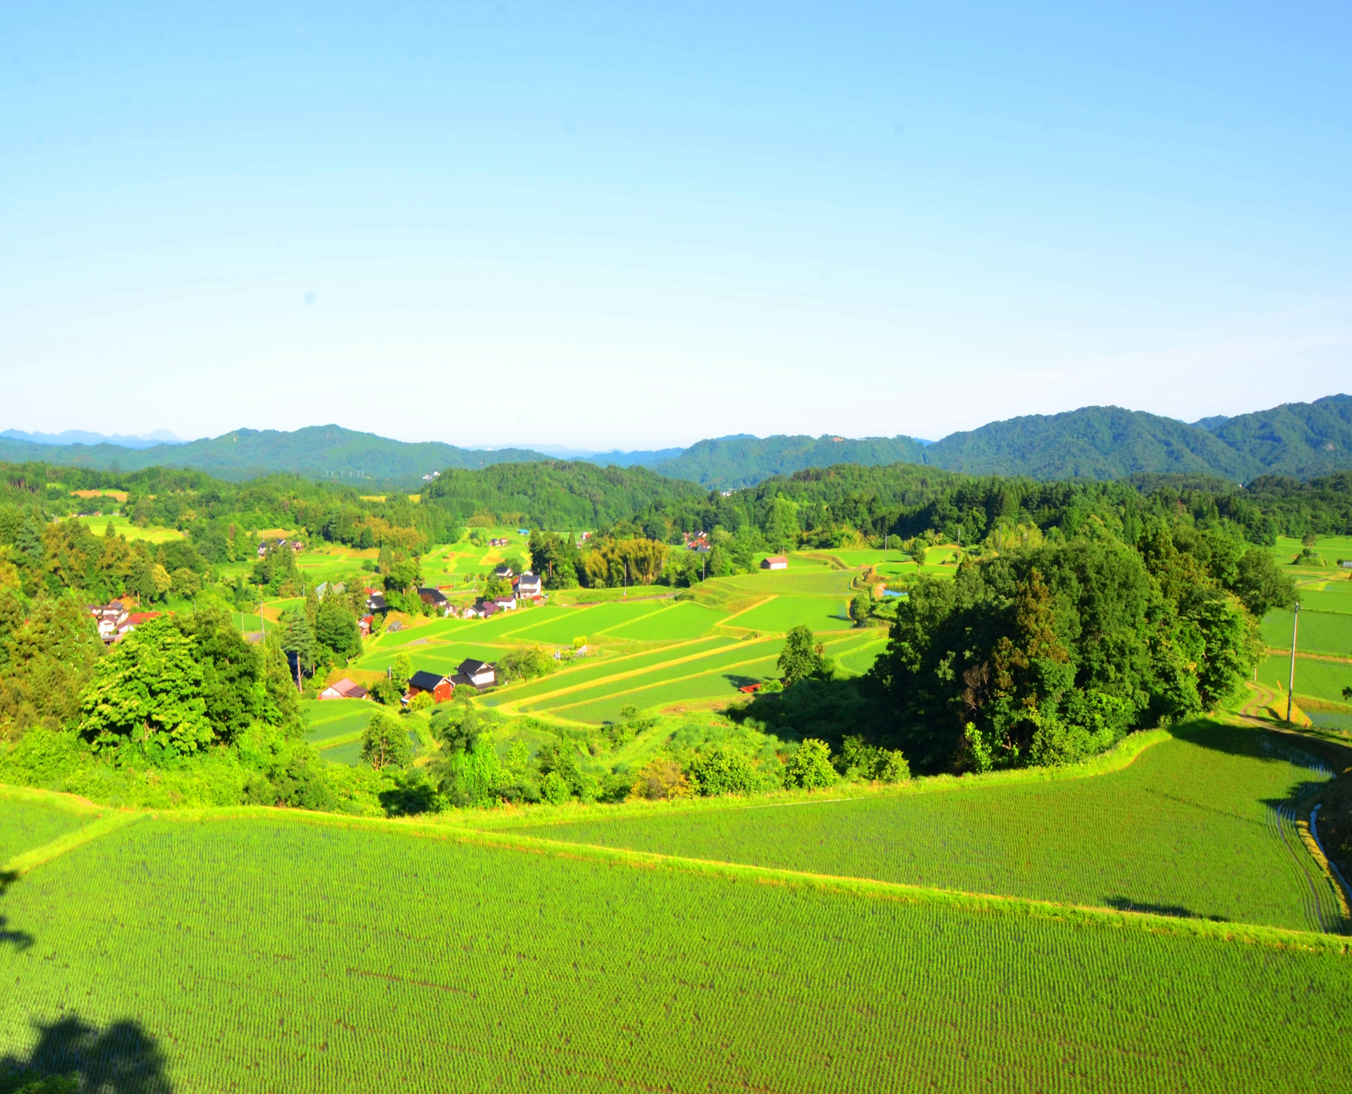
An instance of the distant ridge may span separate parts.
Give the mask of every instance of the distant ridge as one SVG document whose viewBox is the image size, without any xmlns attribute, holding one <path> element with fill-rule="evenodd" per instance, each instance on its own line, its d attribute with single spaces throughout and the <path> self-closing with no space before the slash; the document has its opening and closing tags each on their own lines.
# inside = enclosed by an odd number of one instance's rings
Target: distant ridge
<svg viewBox="0 0 1352 1094">
<path fill-rule="evenodd" d="M 133 449 L 148 448 L 161 444 L 181 444 L 182 440 L 168 430 L 158 430 L 142 435 L 109 435 L 77 430 L 66 430 L 58 434 L 28 433 L 14 428 L 0 432 L 0 438 L 22 441 L 46 445 L 70 445 L 77 444 L 90 446 L 104 443 Z"/>
<path fill-rule="evenodd" d="M 932 443 L 905 436 L 865 438 L 737 435 L 701 441 L 685 449 L 595 453 L 582 458 L 600 466 L 645 467 L 662 476 L 694 482 L 708 489 L 735 489 L 814 467 L 908 463 L 979 475 L 1026 476 L 1041 479 L 1116 479 L 1158 474 L 1212 476 L 1236 483 L 1271 474 L 1307 479 L 1352 468 L 1352 395 L 1337 394 L 1308 403 L 1292 403 L 1244 415 L 1210 417 L 1194 423 L 1116 407 L 1087 407 L 1059 414 L 1021 416 L 950 435 Z M 60 445 L 20 438 L 51 435 L 0 434 L 0 462 L 35 461 L 103 469 L 135 470 L 152 466 L 195 468 L 226 479 L 242 479 L 279 471 L 319 478 L 349 478 L 413 485 L 431 473 L 550 459 L 543 452 L 528 448 L 468 449 L 438 442 L 405 443 L 328 424 L 290 432 L 239 430 L 214 438 L 136 449 L 109 443 Z"/>
<path fill-rule="evenodd" d="M 246 479 L 272 472 L 288 472 L 315 478 L 365 479 L 377 483 L 394 481 L 411 482 L 448 468 L 476 469 L 502 462 L 528 462 L 547 458 L 542 453 L 521 449 L 473 451 L 438 442 L 406 443 L 332 425 L 308 427 L 291 432 L 240 429 L 215 438 L 134 450 L 109 444 L 54 446 L 0 438 L 0 459 L 11 462 L 40 461 L 101 469 L 137 470 L 153 466 L 197 469 L 225 479 Z"/>
<path fill-rule="evenodd" d="M 784 475 L 809 468 L 851 463 L 869 466 L 902 462 L 925 463 L 926 446 L 913 438 L 903 436 L 854 439 L 826 434 L 820 437 L 779 435 L 761 439 L 746 434 L 697 442 L 674 459 L 658 460 L 645 465 L 667 477 L 690 479 L 712 488 L 731 489 L 749 486 L 775 475 Z"/>
</svg>

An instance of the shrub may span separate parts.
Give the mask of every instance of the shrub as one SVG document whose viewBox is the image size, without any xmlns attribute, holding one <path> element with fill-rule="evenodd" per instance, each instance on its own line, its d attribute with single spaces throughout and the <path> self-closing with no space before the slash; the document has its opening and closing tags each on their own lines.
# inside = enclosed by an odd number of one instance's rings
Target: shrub
<svg viewBox="0 0 1352 1094">
<path fill-rule="evenodd" d="M 817 789 L 831 785 L 838 779 L 831 763 L 829 746 L 823 741 L 810 738 L 803 741 L 788 762 L 785 775 L 785 784 L 787 788 L 801 787 L 805 789 Z"/>
<path fill-rule="evenodd" d="M 687 777 L 676 762 L 668 758 L 654 758 L 639 770 L 630 792 L 632 797 L 650 800 L 665 800 L 690 797 L 693 790 Z"/>
<path fill-rule="evenodd" d="M 732 793 L 746 793 L 757 789 L 757 779 L 755 770 L 747 756 L 735 748 L 719 745 L 695 757 L 689 765 L 688 772 L 693 779 L 700 795 L 711 796 Z"/>
<path fill-rule="evenodd" d="M 545 676 L 555 671 L 558 666 L 552 655 L 538 646 L 516 648 L 504 655 L 497 663 L 497 680 L 504 684 L 519 680 L 527 680 Z"/>
<path fill-rule="evenodd" d="M 571 799 L 572 791 L 567 781 L 558 771 L 554 770 L 545 775 L 540 784 L 540 794 L 542 799 L 550 804 L 559 805 Z"/>
</svg>

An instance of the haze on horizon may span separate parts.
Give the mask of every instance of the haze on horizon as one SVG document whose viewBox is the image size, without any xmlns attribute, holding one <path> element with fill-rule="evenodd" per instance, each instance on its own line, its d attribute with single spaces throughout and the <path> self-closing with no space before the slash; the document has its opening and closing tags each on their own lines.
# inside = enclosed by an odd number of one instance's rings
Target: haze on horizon
<svg viewBox="0 0 1352 1094">
<path fill-rule="evenodd" d="M 400 439 L 495 447 L 518 444 L 651 450 L 733 433 L 939 436 L 1001 418 L 1110 403 L 1190 421 L 1345 391 L 1352 361 L 1352 254 L 1346 184 L 1352 162 L 1352 11 L 1332 2 L 1242 10 L 1226 5 L 888 6 L 692 5 L 664 12 L 621 6 L 512 3 L 369 7 L 283 3 L 189 12 L 134 5 L 36 4 L 10 11 L 0 55 L 0 343 L 7 428 L 137 434 L 164 427 L 185 438 L 331 422 Z"/>
</svg>

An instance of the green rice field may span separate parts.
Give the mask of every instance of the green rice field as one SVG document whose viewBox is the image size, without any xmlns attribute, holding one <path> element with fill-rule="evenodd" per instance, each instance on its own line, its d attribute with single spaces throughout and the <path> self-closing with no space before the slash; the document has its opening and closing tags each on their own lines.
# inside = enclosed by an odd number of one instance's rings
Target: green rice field
<svg viewBox="0 0 1352 1094">
<path fill-rule="evenodd" d="M 1328 703 L 1348 703 L 1341 693 L 1344 687 L 1352 687 L 1352 662 L 1327 661 L 1298 656 L 1295 666 L 1295 683 L 1294 694 L 1298 697 L 1306 696 Z M 1274 691 L 1286 692 L 1290 669 L 1289 654 L 1268 655 L 1258 666 L 1258 682 Z"/>
<path fill-rule="evenodd" d="M 1346 613 L 1318 611 L 1302 607 L 1299 616 L 1297 647 L 1299 651 L 1352 658 L 1352 612 Z M 1261 625 L 1262 640 L 1272 649 L 1291 649 L 1293 612 L 1276 609 L 1266 615 Z"/>
<path fill-rule="evenodd" d="M 306 728 L 306 740 L 322 747 L 324 743 L 358 734 L 363 730 L 370 719 L 381 708 L 369 700 L 353 699 L 336 699 L 332 700 L 314 700 L 302 702 L 302 714 Z"/>
<path fill-rule="evenodd" d="M 614 719 L 628 705 L 650 712 L 721 704 L 739 698 L 738 688 L 774 674 L 784 634 L 794 626 L 807 625 L 828 648 L 846 673 L 865 673 L 886 641 L 883 629 L 855 629 L 846 611 L 860 568 L 842 569 L 843 559 L 793 555 L 788 570 L 712 579 L 686 594 L 658 586 L 636 588 L 632 599 L 607 598 L 595 603 L 564 603 L 591 591 L 572 590 L 552 597 L 549 604 L 499 614 L 489 620 L 459 619 L 418 620 L 396 633 L 385 632 L 366 644 L 366 654 L 352 667 L 383 672 L 401 652 L 409 656 L 413 668 L 450 673 L 468 656 L 492 662 L 519 645 L 567 649 L 582 637 L 591 653 L 548 677 L 491 691 L 484 701 L 509 713 L 529 713 L 590 725 Z"/>
<path fill-rule="evenodd" d="M 1321 938 L 998 901 L 676 862 L 662 867 L 583 848 L 522 847 L 380 821 L 360 827 L 260 811 L 233 819 L 142 819 L 56 857 L 9 887 L 2 899 L 7 944 L 0 944 L 0 1055 L 18 1061 L 82 1023 L 106 1048 L 87 1062 L 94 1079 L 112 1081 L 135 1049 L 137 1089 L 160 1091 L 733 1091 L 947 1090 L 1276 1092 L 1338 1089 L 1346 1075 L 1346 1000 L 1352 990 L 1352 958 Z"/>
<path fill-rule="evenodd" d="M 1148 748 L 1120 772 L 1080 779 L 980 784 L 969 790 L 960 780 L 921 784 L 926 792 L 904 792 L 853 800 L 767 805 L 752 799 L 719 808 L 606 817 L 530 829 L 550 839 L 975 892 L 997 892 L 1077 904 L 1167 911 L 1171 914 L 1324 931 L 1343 926 L 1337 896 L 1325 875 L 1311 864 L 1291 824 L 1275 807 L 1332 776 L 1328 768 L 1264 731 L 1202 724 Z"/>
<path fill-rule="evenodd" d="M 184 538 L 183 533 L 173 528 L 152 525 L 140 526 L 134 525 L 127 517 L 120 515 L 84 516 L 76 518 L 96 534 L 102 536 L 111 522 L 115 533 L 124 537 L 129 541 L 141 540 L 154 544 L 180 540 Z"/>
<path fill-rule="evenodd" d="M 97 820 L 106 811 L 93 807 L 82 807 L 72 799 L 49 797 L 45 800 L 0 786 L 0 868 L 17 855 L 48 843 Z"/>
</svg>

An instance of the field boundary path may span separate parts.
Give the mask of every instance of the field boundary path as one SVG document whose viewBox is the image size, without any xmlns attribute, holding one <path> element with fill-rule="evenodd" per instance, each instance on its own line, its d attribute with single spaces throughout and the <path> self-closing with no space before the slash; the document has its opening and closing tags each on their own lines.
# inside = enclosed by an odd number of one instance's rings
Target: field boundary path
<svg viewBox="0 0 1352 1094">
<path fill-rule="evenodd" d="M 87 825 L 66 833 L 47 843 L 18 854 L 0 866 L 0 879 L 10 881 L 23 876 L 35 868 L 51 861 L 67 852 L 123 827 L 141 820 L 149 814 L 141 812 L 110 811 L 106 815 Z"/>
<path fill-rule="evenodd" d="M 1223 922 L 1020 897 L 823 874 L 560 841 L 533 836 L 444 825 L 356 817 L 256 806 L 119 814 L 99 835 L 138 821 L 187 824 L 251 821 L 361 830 L 508 850 L 557 858 L 588 860 L 618 867 L 719 878 L 734 884 L 745 883 L 854 896 L 866 899 L 938 906 L 969 914 L 1058 921 L 1071 925 L 1127 929 L 1283 950 L 1296 950 L 1338 957 L 1352 957 L 1352 938 L 1279 927 Z M 31 869 L 94 837 L 88 837 L 50 852 L 65 840 L 59 840 L 20 858 L 31 858 L 25 869 Z"/>
</svg>

